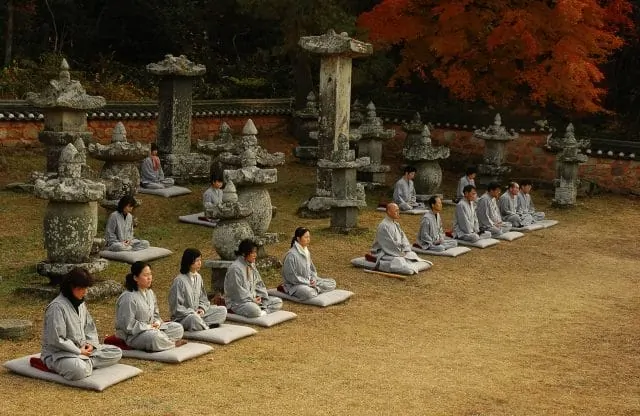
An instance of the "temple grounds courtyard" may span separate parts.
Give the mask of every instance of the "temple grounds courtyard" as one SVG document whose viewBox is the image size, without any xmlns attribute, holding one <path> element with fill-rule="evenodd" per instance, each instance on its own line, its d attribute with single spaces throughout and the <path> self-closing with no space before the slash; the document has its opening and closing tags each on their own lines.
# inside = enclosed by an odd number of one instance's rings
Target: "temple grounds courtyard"
<svg viewBox="0 0 640 416">
<path fill-rule="evenodd" d="M 351 266 L 349 260 L 366 252 L 373 241 L 376 226 L 384 214 L 374 210 L 385 191 L 368 193 L 368 207 L 360 212 L 360 226 L 367 230 L 357 235 L 334 235 L 327 230 L 329 219 L 299 219 L 295 214 L 297 206 L 313 193 L 316 169 L 297 164 L 291 154 L 293 139 L 276 137 L 264 142 L 260 141 L 269 151 L 286 151 L 288 164 L 278 169 L 279 182 L 270 188 L 272 201 L 279 210 L 269 229 L 280 234 L 280 243 L 268 247 L 268 253 L 283 258 L 295 227 L 306 226 L 312 231 L 311 253 L 320 275 L 335 278 L 339 287 L 356 293 L 347 303 L 323 309 L 285 302 L 285 308 L 299 314 L 297 318 L 226 346 L 214 346 L 213 353 L 176 365 L 127 359 L 121 362 L 143 369 L 143 374 L 98 393 L 22 377 L 0 369 L 0 414 L 218 415 L 270 414 L 277 415 L 640 415 L 640 217 L 640 200 L 608 194 L 579 199 L 575 210 L 557 210 L 550 206 L 551 196 L 534 190 L 536 207 L 561 224 L 485 250 L 476 249 L 458 258 L 426 257 L 434 262 L 433 269 L 402 281 L 364 272 Z M 46 257 L 42 239 L 42 220 L 46 202 L 30 195 L 0 191 L 0 318 L 22 318 L 34 321 L 33 338 L 22 341 L 0 340 L 0 362 L 39 351 L 45 300 L 14 295 L 15 287 L 47 280 L 37 275 L 34 265 Z M 168 318 L 167 293 L 185 247 L 199 247 L 205 259 L 217 257 L 211 245 L 211 229 L 178 222 L 177 216 L 199 211 L 205 184 L 191 186 L 193 194 L 171 199 L 138 194 L 143 203 L 134 213 L 140 222 L 135 235 L 175 251 L 172 256 L 152 262 L 154 287 L 164 318 Z M 0 174 L 0 185 L 26 180 L 30 171 L 43 169 L 44 157 L 37 151 L 6 155 L 8 169 Z M 113 333 L 115 298 L 88 303 L 101 337 Z M 99 278 L 123 281 L 129 265 L 112 262 Z M 402 216 L 402 225 L 410 240 L 414 238 L 419 226 L 420 216 Z M 265 271 L 261 274 L 269 287 L 279 284 L 279 271 Z M 443 188 L 450 195 L 459 174 L 446 172 Z M 445 206 L 444 221 L 450 227 L 454 207 Z M 100 208 L 100 231 L 104 225 L 107 212 Z M 203 269 L 201 273 L 207 283 L 210 273 Z"/>
</svg>

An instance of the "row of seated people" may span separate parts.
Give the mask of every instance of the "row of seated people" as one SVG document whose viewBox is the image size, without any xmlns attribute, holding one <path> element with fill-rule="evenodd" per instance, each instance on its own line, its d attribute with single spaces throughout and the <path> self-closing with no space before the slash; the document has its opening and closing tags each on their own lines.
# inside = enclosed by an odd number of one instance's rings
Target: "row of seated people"
<svg viewBox="0 0 640 416">
<path fill-rule="evenodd" d="M 255 264 L 257 247 L 251 240 L 242 240 L 236 252 L 237 258 L 230 266 L 225 277 L 225 306 L 214 305 L 209 302 L 200 271 L 202 258 L 199 250 L 192 248 L 185 249 L 181 261 L 180 272 L 173 280 L 168 296 L 171 321 L 165 323 L 161 317 L 156 297 L 152 289 L 153 275 L 149 263 L 135 262 L 125 280 L 125 289 L 116 302 L 115 334 L 130 347 L 151 352 L 167 350 L 183 344 L 182 338 L 184 331 L 198 331 L 218 327 L 226 318 L 228 312 L 249 317 L 256 317 L 282 309 L 282 299 L 269 295 Z M 63 280 L 60 287 L 60 294 L 48 305 L 45 311 L 41 353 L 41 358 L 46 367 L 68 380 L 77 380 L 90 376 L 95 369 L 112 365 L 118 362 L 122 356 L 122 351 L 116 346 L 100 343 L 95 324 L 84 302 L 88 289 L 94 282 L 93 276 L 85 269 L 75 268 Z M 336 280 L 319 277 L 309 252 L 310 234 L 308 229 L 299 226 L 292 239 L 291 246 L 285 257 L 282 272 L 283 282 L 280 287 L 289 295 L 302 299 L 307 299 L 336 288 Z"/>
</svg>

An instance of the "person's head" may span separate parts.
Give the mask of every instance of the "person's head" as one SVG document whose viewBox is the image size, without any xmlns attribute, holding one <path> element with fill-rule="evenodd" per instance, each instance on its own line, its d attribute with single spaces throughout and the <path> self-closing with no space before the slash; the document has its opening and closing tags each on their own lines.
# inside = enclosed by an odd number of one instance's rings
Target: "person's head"
<svg viewBox="0 0 640 416">
<path fill-rule="evenodd" d="M 473 185 L 466 185 L 463 189 L 463 194 L 465 199 L 470 202 L 475 200 L 477 196 L 477 191 L 475 186 Z"/>
<path fill-rule="evenodd" d="M 442 211 L 442 201 L 440 197 L 436 195 L 432 196 L 431 196 L 427 202 L 429 207 L 434 213 L 438 213 Z"/>
<path fill-rule="evenodd" d="M 68 274 L 64 276 L 60 284 L 60 292 L 69 299 L 75 298 L 77 300 L 83 300 L 88 290 L 94 283 L 94 278 L 85 268 L 75 268 L 68 273 Z"/>
<path fill-rule="evenodd" d="M 189 272 L 195 273 L 200 269 L 201 265 L 201 253 L 198 249 L 194 248 L 187 248 L 183 253 L 181 261 L 180 269 L 180 273 L 185 274 Z"/>
<path fill-rule="evenodd" d="M 417 169 L 413 166 L 409 165 L 405 167 L 403 172 L 403 176 L 405 179 L 412 180 L 416 175 Z"/>
<path fill-rule="evenodd" d="M 157 156 L 158 154 L 158 147 L 156 143 L 151 143 L 150 148 L 150 154 L 153 156 Z"/>
<path fill-rule="evenodd" d="M 531 180 L 525 179 L 526 180 L 522 180 L 520 184 L 520 191 L 525 194 L 529 194 L 532 188 L 533 183 L 532 182 Z"/>
<path fill-rule="evenodd" d="M 137 261 L 131 265 L 130 272 L 126 275 L 125 280 L 125 286 L 128 291 L 135 291 L 143 289 L 147 289 L 151 287 L 152 282 L 153 278 L 151 270 L 149 264 L 141 261 Z"/>
<path fill-rule="evenodd" d="M 310 232 L 307 228 L 303 227 L 298 227 L 295 231 L 293 237 L 291 241 L 291 247 L 293 247 L 295 242 L 298 242 L 302 247 L 306 247 L 309 245 L 310 239 Z"/>
<path fill-rule="evenodd" d="M 400 217 L 400 210 L 399 206 L 395 203 L 388 203 L 386 207 L 386 214 L 391 218 L 397 221 Z"/>
<path fill-rule="evenodd" d="M 519 184 L 516 182 L 511 182 L 510 181 L 508 190 L 511 195 L 516 196 L 519 192 L 519 188 L 520 190 Z"/>
<path fill-rule="evenodd" d="M 501 185 L 497 182 L 490 182 L 487 187 L 487 191 L 489 195 L 493 198 L 497 198 L 500 196 L 501 190 Z"/>
<path fill-rule="evenodd" d="M 465 174 L 469 179 L 475 179 L 475 178 L 477 174 L 477 167 L 475 166 L 470 166 L 466 169 Z"/>
<path fill-rule="evenodd" d="M 215 173 L 211 175 L 210 182 L 212 188 L 219 189 L 223 188 L 224 182 L 222 177 L 217 173 Z"/>
<path fill-rule="evenodd" d="M 130 214 L 133 210 L 136 204 L 136 202 L 135 198 L 131 195 L 127 194 L 122 197 L 118 202 L 117 211 L 123 215 Z"/>
<path fill-rule="evenodd" d="M 257 257 L 257 244 L 250 239 L 243 239 L 239 244 L 238 248 L 235 252 L 236 256 L 241 256 L 249 263 L 254 263 Z"/>
</svg>

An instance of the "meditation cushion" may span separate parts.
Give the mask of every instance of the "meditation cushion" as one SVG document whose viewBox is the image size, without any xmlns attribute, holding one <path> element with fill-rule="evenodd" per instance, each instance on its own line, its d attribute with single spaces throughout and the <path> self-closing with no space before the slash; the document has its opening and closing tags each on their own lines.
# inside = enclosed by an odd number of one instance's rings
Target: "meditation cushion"
<svg viewBox="0 0 640 416">
<path fill-rule="evenodd" d="M 414 244 L 411 250 L 417 253 L 437 256 L 456 257 L 462 254 L 468 253 L 471 249 L 467 247 L 459 247 L 461 246 L 451 248 L 444 251 L 438 252 L 435 251 L 422 249 L 421 247 Z"/>
<path fill-rule="evenodd" d="M 179 221 L 183 222 L 197 225 L 201 225 L 209 227 L 216 227 L 219 221 L 206 218 L 203 211 L 199 213 L 187 215 L 179 216 Z"/>
<path fill-rule="evenodd" d="M 331 291 L 322 293 L 315 297 L 305 300 L 301 300 L 282 291 L 278 288 L 268 289 L 269 295 L 298 303 L 322 307 L 325 307 L 343 302 L 351 297 L 354 293 L 350 291 L 338 289 L 335 289 Z"/>
<path fill-rule="evenodd" d="M 355 267 L 363 268 L 371 270 L 374 270 L 377 262 L 368 260 L 367 257 L 358 257 L 351 260 L 351 264 Z M 433 265 L 429 262 L 425 261 L 419 262 L 413 262 L 413 266 L 415 267 L 415 271 L 419 272 L 430 269 Z M 380 270 L 383 271 L 387 270 Z"/>
<path fill-rule="evenodd" d="M 523 232 L 539 230 L 545 228 L 539 223 L 534 223 L 524 227 L 513 227 L 512 226 L 511 231 L 518 231 Z"/>
<path fill-rule="evenodd" d="M 250 318 L 235 314 L 229 312 L 226 319 L 230 321 L 238 322 L 255 325 L 263 327 L 270 327 L 283 322 L 294 319 L 298 316 L 294 312 L 280 310 L 272 313 L 267 314 L 263 316 L 255 318 Z"/>
<path fill-rule="evenodd" d="M 225 324 L 222 324 L 217 328 L 208 329 L 200 331 L 185 331 L 183 337 L 184 338 L 224 345 L 226 345 L 239 339 L 253 335 L 258 332 L 254 329 L 246 326 Z"/>
<path fill-rule="evenodd" d="M 142 373 L 142 370 L 135 367 L 119 363 L 112 366 L 96 369 L 94 369 L 92 375 L 86 378 L 74 381 L 66 380 L 61 376 L 47 369 L 47 372 L 40 369 L 40 363 L 46 368 L 40 359 L 40 354 L 34 354 L 5 362 L 4 365 L 8 370 L 24 376 L 58 383 L 69 386 L 98 391 L 102 391 L 113 385 Z M 33 358 L 34 365 L 30 364 Z"/>
<path fill-rule="evenodd" d="M 481 239 L 473 243 L 465 240 L 457 239 L 458 243 L 458 244 L 468 246 L 479 248 L 485 248 L 490 247 L 499 243 L 499 240 L 497 240 L 493 238 L 487 238 L 485 239 Z"/>
<path fill-rule="evenodd" d="M 526 236 L 523 233 L 515 231 L 511 231 L 502 234 L 496 237 L 493 237 L 499 240 L 512 241 L 514 240 Z"/>
<path fill-rule="evenodd" d="M 142 194 L 148 194 L 166 197 L 168 198 L 178 196 L 189 194 L 193 191 L 185 187 L 175 186 L 165 188 L 157 189 L 152 189 L 148 188 L 140 187 L 138 192 Z"/>
<path fill-rule="evenodd" d="M 538 221 L 535 223 L 543 226 L 543 228 L 548 228 L 555 225 L 559 223 L 559 221 L 555 220 L 550 220 L 546 219 L 544 220 Z"/>
<path fill-rule="evenodd" d="M 213 349 L 211 346 L 193 342 L 189 342 L 178 347 L 167 350 L 155 352 L 150 352 L 134 349 L 130 347 L 121 339 L 113 335 L 105 338 L 104 343 L 117 346 L 121 348 L 123 357 L 127 358 L 131 358 L 169 363 L 179 363 L 205 354 L 209 352 Z"/>
<path fill-rule="evenodd" d="M 99 256 L 113 261 L 117 261 L 132 264 L 139 261 L 149 262 L 153 260 L 171 255 L 173 252 L 165 248 L 155 247 L 150 247 L 146 249 L 134 251 L 123 251 L 117 252 L 105 250 L 99 252 Z"/>
</svg>

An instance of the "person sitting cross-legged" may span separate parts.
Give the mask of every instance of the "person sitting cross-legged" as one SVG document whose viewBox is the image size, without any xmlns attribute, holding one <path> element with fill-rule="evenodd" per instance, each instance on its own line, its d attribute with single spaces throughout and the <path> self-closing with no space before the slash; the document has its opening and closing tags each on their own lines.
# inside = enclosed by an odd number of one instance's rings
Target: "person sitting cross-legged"
<svg viewBox="0 0 640 416">
<path fill-rule="evenodd" d="M 494 238 L 506 232 L 509 232 L 512 227 L 511 223 L 503 221 L 496 201 L 501 192 L 501 187 L 499 183 L 495 182 L 490 182 L 487 187 L 487 192 L 478 199 L 477 204 L 476 212 L 481 232 L 489 231 Z"/>
<path fill-rule="evenodd" d="M 436 252 L 441 252 L 453 247 L 457 247 L 458 242 L 453 239 L 446 237 L 444 232 L 440 213 L 442 210 L 442 202 L 440 196 L 432 196 L 428 201 L 429 211 L 424 214 L 420 223 L 420 228 L 417 237 L 417 243 L 422 249 L 429 250 Z"/>
<path fill-rule="evenodd" d="M 282 286 L 286 293 L 299 299 L 306 300 L 316 296 L 321 293 L 332 291 L 336 288 L 336 282 L 334 279 L 322 278 L 318 276 L 316 268 L 312 260 L 308 247 L 311 239 L 309 229 L 302 227 L 298 227 L 295 231 L 291 243 L 291 248 L 284 257 L 282 272 L 283 282 Z"/>
<path fill-rule="evenodd" d="M 153 142 L 150 147 L 150 155 L 142 161 L 140 172 L 141 178 L 141 185 L 143 188 L 156 189 L 161 189 L 173 186 L 174 184 L 174 178 L 165 178 L 160 159 L 158 156 L 158 146 Z"/>
<path fill-rule="evenodd" d="M 137 201 L 130 195 L 125 195 L 118 202 L 117 210 L 111 213 L 107 221 L 105 233 L 106 250 L 111 251 L 135 251 L 149 248 L 150 244 L 148 240 L 142 240 L 134 238 L 133 231 L 133 218 L 132 213 Z"/>
<path fill-rule="evenodd" d="M 471 185 L 475 186 L 475 179 L 477 175 L 477 169 L 475 166 L 471 166 L 466 169 L 465 173 L 466 174 L 459 179 L 456 194 L 454 201 L 456 203 L 463 199 L 464 195 L 463 190 L 467 185 Z"/>
<path fill-rule="evenodd" d="M 530 214 L 534 221 L 540 221 L 544 220 L 545 216 L 545 212 L 536 211 L 533 203 L 531 197 L 530 193 L 533 185 L 531 180 L 523 180 L 520 185 L 520 191 L 517 196 L 518 204 L 518 208 L 521 213 Z"/>
<path fill-rule="evenodd" d="M 257 254 L 257 246 L 251 239 L 245 239 L 240 242 L 238 249 L 235 253 L 238 257 L 229 267 L 225 276 L 224 289 L 226 306 L 232 313 L 250 318 L 256 318 L 282 309 L 282 299 L 269 296 L 265 285 L 255 265 Z"/>
<path fill-rule="evenodd" d="M 453 223 L 453 237 L 457 239 L 468 241 L 472 243 L 484 238 L 490 238 L 491 232 L 480 232 L 478 219 L 476 213 L 476 202 L 477 192 L 474 185 L 466 185 L 463 190 L 463 198 L 457 203 Z"/>
<path fill-rule="evenodd" d="M 498 201 L 498 204 L 503 221 L 511 223 L 514 227 L 524 227 L 532 224 L 534 220 L 531 214 L 521 211 L 518 205 L 519 184 L 515 182 L 511 182 L 508 187 L 508 191 L 501 196 Z"/>
<path fill-rule="evenodd" d="M 394 187 L 393 198 L 393 202 L 397 204 L 403 212 L 408 210 L 424 208 L 424 204 L 416 202 L 416 193 L 413 181 L 416 175 L 417 169 L 412 166 L 405 167 L 403 176 L 397 181 Z"/>
<path fill-rule="evenodd" d="M 203 202 L 204 212 L 206 217 L 211 218 L 214 216 L 213 213 L 214 208 L 221 204 L 222 202 L 223 193 L 222 189 L 224 185 L 222 177 L 217 174 L 212 174 L 210 181 L 210 187 L 204 192 L 203 197 Z"/>
</svg>

